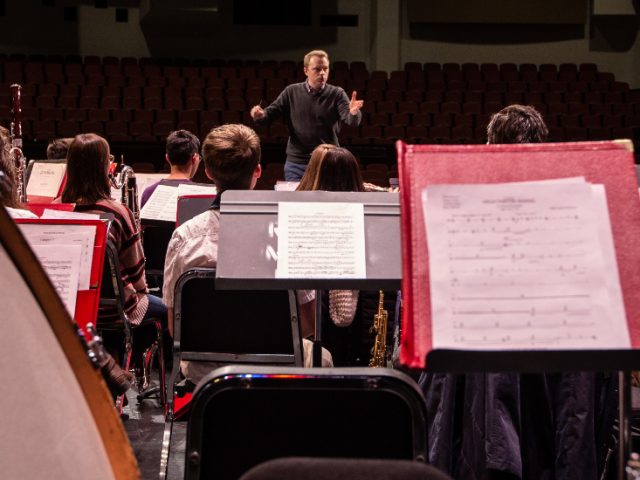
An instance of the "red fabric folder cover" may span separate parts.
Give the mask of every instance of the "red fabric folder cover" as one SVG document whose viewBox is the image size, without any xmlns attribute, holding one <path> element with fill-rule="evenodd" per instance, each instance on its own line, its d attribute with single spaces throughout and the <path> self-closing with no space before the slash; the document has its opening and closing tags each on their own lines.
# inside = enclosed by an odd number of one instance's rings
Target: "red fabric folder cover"
<svg viewBox="0 0 640 480">
<path fill-rule="evenodd" d="M 429 279 L 429 260 L 421 196 L 424 187 L 431 184 L 469 184 L 531 181 L 582 176 L 589 182 L 605 185 L 618 266 L 632 347 L 640 348 L 640 248 L 636 245 L 640 238 L 640 201 L 631 142 L 620 141 L 516 145 L 408 145 L 399 141 L 397 147 L 400 180 L 403 277 L 402 283 L 403 297 L 401 362 L 409 367 L 424 368 L 427 354 L 432 350 L 431 307 Z"/>
<path fill-rule="evenodd" d="M 89 290 L 79 290 L 77 294 L 75 313 L 74 318 L 77 325 L 85 331 L 86 324 L 90 322 L 96 325 L 104 263 L 106 249 L 107 235 L 107 222 L 100 220 L 78 220 L 56 219 L 15 219 L 16 223 L 33 224 L 66 225 L 96 225 L 96 233 L 93 252 L 90 280 L 90 286 Z"/>
</svg>

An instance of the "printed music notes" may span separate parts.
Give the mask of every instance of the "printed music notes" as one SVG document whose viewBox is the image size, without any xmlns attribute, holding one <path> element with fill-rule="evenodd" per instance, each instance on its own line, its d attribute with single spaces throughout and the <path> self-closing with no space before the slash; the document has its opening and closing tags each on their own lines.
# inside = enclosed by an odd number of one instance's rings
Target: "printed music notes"
<svg viewBox="0 0 640 480">
<path fill-rule="evenodd" d="M 314 202 L 281 202 L 278 206 L 278 258 L 276 272 L 276 278 L 366 278 L 366 267 L 364 241 L 364 207 L 362 203 Z"/>
<path fill-rule="evenodd" d="M 141 210 L 141 219 L 158 220 L 172 222 L 176 222 L 178 197 L 188 195 L 199 195 L 203 194 L 212 195 L 216 194 L 215 186 L 192 183 L 185 183 L 177 186 L 167 185 L 159 185 Z"/>
<path fill-rule="evenodd" d="M 26 189 L 27 197 L 43 197 L 52 199 L 58 196 L 62 182 L 66 173 L 66 163 L 56 163 L 34 162 L 30 177 Z"/>
<path fill-rule="evenodd" d="M 475 349 L 574 349 L 629 348 L 630 342 L 618 274 L 604 187 L 572 179 L 563 181 L 476 185 L 430 185 L 422 191 L 428 247 L 434 348 Z"/>
<path fill-rule="evenodd" d="M 53 245 L 37 244 L 32 246 L 33 251 L 38 258 L 51 282 L 64 304 L 71 318 L 75 315 L 76 302 L 80 270 L 81 246 L 77 244 L 59 245 Z"/>
</svg>

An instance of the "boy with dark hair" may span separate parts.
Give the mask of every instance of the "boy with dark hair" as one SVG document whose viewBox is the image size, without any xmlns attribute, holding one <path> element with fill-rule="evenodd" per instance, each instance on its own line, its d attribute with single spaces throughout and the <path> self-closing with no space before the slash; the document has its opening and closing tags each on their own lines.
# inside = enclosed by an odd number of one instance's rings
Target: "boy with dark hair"
<svg viewBox="0 0 640 480">
<path fill-rule="evenodd" d="M 541 143 L 547 140 L 548 133 L 548 129 L 540 113 L 534 107 L 515 104 L 506 107 L 497 113 L 493 115 L 487 128 L 488 144 L 510 144 L 533 143 Z"/>
<path fill-rule="evenodd" d="M 190 182 L 197 170 L 200 160 L 199 152 L 200 146 L 200 141 L 194 134 L 186 130 L 178 130 L 173 132 L 167 137 L 166 144 L 166 153 L 165 158 L 170 167 L 170 173 L 167 178 L 148 186 L 142 194 L 140 207 L 144 206 L 159 184 L 177 186 L 178 184 Z"/>
<path fill-rule="evenodd" d="M 47 147 L 46 154 L 47 159 L 53 160 L 58 159 L 66 159 L 70 145 L 74 138 L 70 137 L 68 138 L 61 138 L 55 139 L 50 142 Z"/>
</svg>

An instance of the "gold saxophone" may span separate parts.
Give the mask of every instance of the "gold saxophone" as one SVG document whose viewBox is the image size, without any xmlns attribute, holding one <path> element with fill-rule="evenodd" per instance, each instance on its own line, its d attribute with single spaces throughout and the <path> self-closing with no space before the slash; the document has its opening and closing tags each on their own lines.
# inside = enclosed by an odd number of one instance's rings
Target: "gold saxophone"
<svg viewBox="0 0 640 480">
<path fill-rule="evenodd" d="M 387 333 L 388 313 L 384 308 L 384 293 L 381 289 L 379 292 L 379 301 L 378 312 L 374 317 L 374 321 L 370 331 L 371 333 L 375 332 L 374 344 L 371 350 L 372 356 L 369 363 L 369 367 L 387 367 L 387 361 L 386 347 Z"/>
</svg>

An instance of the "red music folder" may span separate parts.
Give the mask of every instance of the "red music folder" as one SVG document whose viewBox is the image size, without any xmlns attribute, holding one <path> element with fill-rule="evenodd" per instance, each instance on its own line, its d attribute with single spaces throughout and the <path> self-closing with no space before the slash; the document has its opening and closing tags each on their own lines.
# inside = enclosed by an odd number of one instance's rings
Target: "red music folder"
<svg viewBox="0 0 640 480">
<path fill-rule="evenodd" d="M 15 219 L 16 223 L 23 224 L 64 225 L 88 225 L 96 227 L 96 231 L 91 265 L 90 280 L 90 288 L 87 290 L 79 290 L 77 294 L 75 312 L 74 318 L 77 325 L 86 331 L 86 325 L 90 322 L 96 325 L 100 297 L 100 293 L 106 249 L 107 237 L 107 223 L 103 220 L 37 219 Z"/>
<path fill-rule="evenodd" d="M 45 209 L 65 211 L 69 211 L 70 212 L 74 211 L 75 203 L 34 203 L 30 202 L 25 205 L 30 211 L 39 217 L 43 215 Z"/>
<path fill-rule="evenodd" d="M 429 259 L 421 195 L 424 188 L 432 184 L 472 184 L 532 181 L 583 176 L 587 182 L 605 185 L 616 256 L 632 348 L 640 348 L 640 249 L 635 245 L 640 236 L 640 202 L 632 146 L 629 141 L 620 141 L 517 145 L 409 145 L 399 141 L 397 147 L 400 180 L 403 277 L 402 283 L 403 297 L 401 362 L 410 367 L 425 368 L 426 356 L 433 348 L 429 271 Z"/>
</svg>

